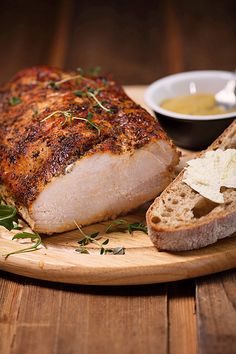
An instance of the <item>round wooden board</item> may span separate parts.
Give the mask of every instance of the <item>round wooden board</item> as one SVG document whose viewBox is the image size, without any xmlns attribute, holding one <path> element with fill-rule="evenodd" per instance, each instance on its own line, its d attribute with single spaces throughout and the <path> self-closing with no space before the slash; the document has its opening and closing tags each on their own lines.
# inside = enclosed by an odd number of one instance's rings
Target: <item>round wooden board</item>
<svg viewBox="0 0 236 354">
<path fill-rule="evenodd" d="M 213 245 L 200 250 L 176 253 L 158 252 L 147 235 L 141 232 L 135 232 L 132 236 L 127 233 L 115 232 L 108 235 L 104 233 L 109 222 L 105 222 L 84 228 L 85 232 L 100 231 L 102 237 L 101 242 L 109 237 L 109 247 L 124 246 L 126 250 L 125 255 L 99 255 L 99 250 L 95 248 L 93 244 L 88 246 L 91 254 L 80 254 L 75 251 L 78 246 L 78 240 L 82 238 L 78 230 L 51 236 L 43 237 L 44 247 L 34 252 L 13 255 L 5 259 L 4 254 L 29 246 L 12 240 L 14 232 L 9 232 L 0 226 L 0 268 L 6 271 L 34 278 L 67 283 L 98 285 L 113 285 L 144 284 L 173 281 L 205 275 L 229 269 L 236 267 L 236 236 L 219 242 Z M 127 93 L 137 102 L 144 106 L 143 97 L 145 86 L 126 87 Z M 125 218 L 128 222 L 145 221 L 145 208 L 140 210 Z M 180 170 L 186 159 L 186 152 L 180 164 Z"/>
<path fill-rule="evenodd" d="M 78 246 L 78 241 L 81 237 L 81 233 L 77 230 L 61 234 L 43 237 L 43 247 L 35 252 L 12 255 L 5 260 L 3 255 L 21 248 L 27 247 L 29 243 L 25 241 L 12 241 L 11 238 L 16 231 L 9 232 L 1 226 L 0 231 L 0 266 L 3 270 L 30 277 L 52 281 L 79 284 L 102 285 L 113 285 L 144 284 L 173 281 L 205 275 L 236 267 L 236 237 L 232 237 L 200 250 L 176 253 L 158 252 L 144 232 L 136 231 L 131 235 L 127 232 L 114 232 L 106 235 L 105 231 L 110 222 L 105 222 L 86 227 L 82 230 L 88 233 L 99 231 L 102 237 L 99 242 L 109 238 L 109 247 L 124 246 L 126 250 L 124 255 L 99 255 L 99 249 L 93 244 L 87 245 L 91 254 L 81 254 L 75 251 Z M 145 220 L 145 210 L 140 210 L 135 213 L 126 217 L 129 222 L 141 221 Z"/>
</svg>

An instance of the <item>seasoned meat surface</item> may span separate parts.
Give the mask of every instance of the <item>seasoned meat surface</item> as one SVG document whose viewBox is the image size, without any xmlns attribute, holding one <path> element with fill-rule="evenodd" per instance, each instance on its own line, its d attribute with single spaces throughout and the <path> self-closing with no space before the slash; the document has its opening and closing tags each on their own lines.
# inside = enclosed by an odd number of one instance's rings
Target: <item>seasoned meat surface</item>
<svg viewBox="0 0 236 354">
<path fill-rule="evenodd" d="M 13 79 L 0 89 L 0 182 L 3 198 L 14 203 L 17 207 L 30 209 L 33 203 L 44 189 L 50 183 L 57 177 L 66 175 L 75 162 L 99 153 L 108 153 L 113 156 L 119 156 L 126 153 L 132 154 L 151 143 L 161 140 L 166 142 L 172 152 L 174 151 L 171 144 L 155 119 L 140 106 L 135 103 L 125 94 L 124 90 L 109 77 L 99 76 L 86 76 L 79 72 L 65 72 L 59 69 L 47 67 L 33 67 L 19 72 Z M 176 152 L 173 161 L 177 161 Z"/>
</svg>

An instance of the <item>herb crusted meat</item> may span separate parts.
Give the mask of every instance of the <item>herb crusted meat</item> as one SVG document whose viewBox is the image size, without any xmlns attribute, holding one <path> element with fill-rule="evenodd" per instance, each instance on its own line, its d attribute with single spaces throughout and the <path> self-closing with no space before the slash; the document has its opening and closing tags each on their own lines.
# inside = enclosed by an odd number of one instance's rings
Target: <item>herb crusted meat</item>
<svg viewBox="0 0 236 354">
<path fill-rule="evenodd" d="M 0 194 L 6 202 L 16 206 L 19 212 L 35 231 L 48 233 L 65 231 L 75 228 L 75 221 L 79 224 L 84 225 L 111 218 L 128 211 L 153 198 L 165 188 L 172 178 L 172 171 L 178 160 L 178 156 L 173 146 L 155 119 L 126 95 L 122 88 L 109 78 L 97 75 L 84 76 L 81 72 L 65 72 L 59 69 L 47 67 L 33 67 L 19 72 L 13 79 L 0 89 Z"/>
</svg>

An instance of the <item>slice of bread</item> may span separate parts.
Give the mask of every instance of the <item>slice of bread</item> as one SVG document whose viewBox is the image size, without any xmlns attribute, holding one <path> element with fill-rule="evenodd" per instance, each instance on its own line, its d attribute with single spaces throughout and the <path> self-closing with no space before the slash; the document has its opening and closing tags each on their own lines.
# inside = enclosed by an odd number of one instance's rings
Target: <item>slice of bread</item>
<svg viewBox="0 0 236 354">
<path fill-rule="evenodd" d="M 148 233 L 152 241 L 158 250 L 177 251 L 191 250 L 200 248 L 216 242 L 218 240 L 232 235 L 236 230 L 236 190 L 231 188 L 220 188 L 224 196 L 224 204 L 217 204 L 202 196 L 185 183 L 183 181 L 184 169 L 177 177 L 152 204 L 147 212 L 146 218 L 147 218 Z M 206 151 L 220 149 L 225 150 L 229 148 L 236 148 L 236 119 L 223 133 L 207 150 L 200 153 L 197 157 L 202 156 Z"/>
</svg>

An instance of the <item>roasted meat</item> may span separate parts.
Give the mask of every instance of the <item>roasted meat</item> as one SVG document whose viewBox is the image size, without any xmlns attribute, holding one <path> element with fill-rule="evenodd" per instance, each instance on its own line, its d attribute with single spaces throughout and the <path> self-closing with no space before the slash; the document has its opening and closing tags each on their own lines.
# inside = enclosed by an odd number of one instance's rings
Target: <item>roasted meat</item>
<svg viewBox="0 0 236 354">
<path fill-rule="evenodd" d="M 155 197 L 165 188 L 172 178 L 172 171 L 178 160 L 178 154 L 170 141 L 152 116 L 128 97 L 120 86 L 110 78 L 97 75 L 84 76 L 81 72 L 65 72 L 58 69 L 46 67 L 33 67 L 20 72 L 8 83 L 0 89 L 0 192 L 3 199 L 9 204 L 15 205 L 19 212 L 34 230 L 46 233 L 60 232 L 75 228 L 75 221 L 79 224 L 84 225 L 115 217 L 130 210 Z"/>
</svg>

